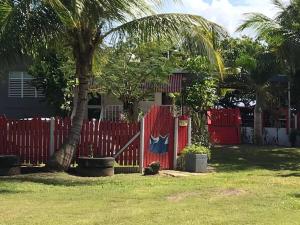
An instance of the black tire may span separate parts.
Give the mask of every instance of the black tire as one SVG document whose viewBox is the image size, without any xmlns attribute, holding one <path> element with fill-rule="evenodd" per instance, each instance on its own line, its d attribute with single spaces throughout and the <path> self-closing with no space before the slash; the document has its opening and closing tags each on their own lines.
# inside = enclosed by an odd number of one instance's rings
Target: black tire
<svg viewBox="0 0 300 225">
<path fill-rule="evenodd" d="M 7 168 L 11 167 L 18 166 L 20 165 L 20 161 L 18 156 L 14 155 L 0 155 L 0 168 Z"/>
<path fill-rule="evenodd" d="M 0 168 L 0 176 L 12 176 L 21 174 L 21 170 L 20 167 L 11 167 L 9 168 Z"/>
<path fill-rule="evenodd" d="M 114 174 L 114 169 L 113 167 L 103 168 L 80 168 L 80 167 L 76 169 L 77 173 L 79 176 L 90 177 L 98 177 L 113 176 Z"/>
<path fill-rule="evenodd" d="M 79 157 L 77 161 L 79 167 L 82 168 L 101 168 L 114 167 L 115 159 L 113 157 L 99 158 L 93 158 L 83 157 Z"/>
</svg>

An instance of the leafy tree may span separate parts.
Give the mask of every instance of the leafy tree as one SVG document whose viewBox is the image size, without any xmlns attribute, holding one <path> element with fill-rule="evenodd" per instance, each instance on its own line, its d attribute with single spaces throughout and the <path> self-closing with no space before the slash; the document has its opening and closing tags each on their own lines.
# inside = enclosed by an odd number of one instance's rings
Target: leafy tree
<svg viewBox="0 0 300 225">
<path fill-rule="evenodd" d="M 191 114 L 193 123 L 193 137 L 194 141 L 202 145 L 209 147 L 209 138 L 208 133 L 205 127 L 206 121 L 207 110 L 211 109 L 215 105 L 219 98 L 217 89 L 219 78 L 218 73 L 216 73 L 216 70 L 206 57 L 200 56 L 190 58 L 186 64 L 185 68 L 190 74 L 190 78 L 187 79 L 191 81 L 187 85 L 186 89 L 183 93 L 184 104 L 188 106 L 192 110 Z"/>
<path fill-rule="evenodd" d="M 262 14 L 256 13 L 248 14 L 246 19 L 242 25 L 237 29 L 240 31 L 247 29 L 253 29 L 257 32 L 257 36 L 268 44 L 271 50 L 274 51 L 284 66 L 283 68 L 285 74 L 289 75 L 290 79 L 292 82 L 292 92 L 294 97 L 292 102 L 296 105 L 299 110 L 300 106 L 300 102 L 298 97 L 299 91 L 298 87 L 300 79 L 300 61 L 299 57 L 300 51 L 300 0 L 291 0 L 288 4 L 284 4 L 281 0 L 273 0 L 273 4 L 279 11 L 275 18 L 270 18 Z"/>
<path fill-rule="evenodd" d="M 275 54 L 270 51 L 267 46 L 256 40 L 255 41 L 245 37 L 241 39 L 228 39 L 223 44 L 223 56 L 225 59 L 225 63 L 228 63 L 229 67 L 228 71 L 232 75 L 227 77 L 222 85 L 223 88 L 228 88 L 236 90 L 226 95 L 225 99 L 229 97 L 237 103 L 241 102 L 245 102 L 245 105 L 249 104 L 255 100 L 254 121 L 254 140 L 256 144 L 262 144 L 263 141 L 262 136 L 262 109 L 266 106 L 269 99 L 273 97 L 270 87 L 269 79 L 277 73 L 280 69 L 280 65 Z M 227 45 L 231 46 L 229 51 Z"/>
<path fill-rule="evenodd" d="M 35 86 L 44 90 L 45 98 L 49 105 L 53 107 L 58 115 L 65 116 L 70 114 L 72 107 L 73 93 L 73 89 L 75 85 L 73 61 L 68 57 L 67 53 L 53 49 L 48 49 L 44 52 L 42 48 L 36 57 L 35 57 L 31 66 L 30 65 L 29 73 L 35 78 L 33 82 Z"/>
<path fill-rule="evenodd" d="M 17 33 L 16 38 L 23 52 L 35 54 L 36 50 L 36 46 L 42 43 L 49 44 L 49 39 L 54 43 L 63 43 L 71 49 L 75 64 L 75 76 L 78 80 L 78 98 L 73 119 L 68 138 L 64 143 L 60 150 L 53 155 L 48 163 L 49 169 L 62 170 L 67 170 L 75 154 L 76 148 L 80 139 L 80 135 L 88 99 L 88 91 L 94 74 L 93 67 L 95 57 L 97 54 L 102 55 L 101 48 L 106 43 L 114 44 L 123 41 L 129 37 L 142 41 L 166 37 L 170 39 L 179 37 L 184 29 L 189 28 L 197 27 L 198 32 L 202 34 L 203 43 L 210 43 L 213 41 L 208 35 L 209 31 L 216 27 L 214 32 L 220 32 L 221 30 L 217 25 L 210 22 L 199 16 L 176 14 L 156 14 L 152 8 L 151 3 L 157 5 L 162 1 L 131 0 L 127 1 L 121 0 L 113 0 L 109 1 L 105 0 L 47 0 L 0 0 L 0 21 L 1 39 L 6 37 L 9 38 L 9 33 Z M 212 52 L 210 45 L 206 45 L 206 52 Z"/>
<path fill-rule="evenodd" d="M 95 80 L 99 88 L 102 92 L 111 94 L 118 98 L 123 104 L 128 121 L 137 121 L 139 113 L 138 103 L 150 94 L 154 92 L 156 84 L 161 84 L 167 82 L 169 76 L 174 68 L 172 65 L 172 61 L 169 57 L 169 47 L 156 42 L 151 42 L 138 45 L 131 43 L 126 43 L 115 49 L 113 49 L 108 57 L 108 61 L 101 71 L 101 73 Z"/>
</svg>

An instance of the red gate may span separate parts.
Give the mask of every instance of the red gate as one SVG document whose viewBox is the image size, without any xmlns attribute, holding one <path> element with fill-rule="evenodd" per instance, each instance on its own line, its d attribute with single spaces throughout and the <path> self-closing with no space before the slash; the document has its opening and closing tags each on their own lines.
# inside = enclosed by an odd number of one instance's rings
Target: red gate
<svg viewBox="0 0 300 225">
<path fill-rule="evenodd" d="M 165 107 L 153 106 L 148 114 L 144 117 L 144 168 L 154 161 L 159 161 L 162 169 L 168 169 L 173 168 L 174 150 L 174 131 L 175 119 L 172 114 L 171 107 Z M 155 143 L 157 146 L 155 147 Z"/>
<path fill-rule="evenodd" d="M 208 130 L 210 135 L 210 139 L 213 144 L 233 145 L 242 143 L 241 142 L 240 137 L 240 129 L 241 121 L 240 110 L 238 109 L 213 109 L 208 112 Z"/>
</svg>

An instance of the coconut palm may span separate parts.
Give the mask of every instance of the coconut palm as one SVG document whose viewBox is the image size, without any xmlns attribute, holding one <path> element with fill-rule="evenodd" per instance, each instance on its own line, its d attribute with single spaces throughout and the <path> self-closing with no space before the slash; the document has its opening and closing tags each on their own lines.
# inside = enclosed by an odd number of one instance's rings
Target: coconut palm
<svg viewBox="0 0 300 225">
<path fill-rule="evenodd" d="M 276 55 L 270 51 L 268 47 L 258 41 L 255 41 L 249 38 L 244 38 L 240 39 L 228 39 L 222 42 L 223 56 L 226 60 L 225 63 L 230 69 L 226 71 L 232 75 L 227 77 L 221 87 L 237 90 L 240 93 L 236 96 L 238 100 L 245 98 L 250 102 L 255 101 L 256 103 L 254 111 L 254 144 L 263 144 L 262 129 L 262 111 L 267 108 L 267 104 L 272 97 L 272 93 L 270 89 L 270 78 L 279 72 L 280 68 L 280 62 L 278 62 Z"/>
<path fill-rule="evenodd" d="M 284 64 L 285 63 L 288 69 L 287 74 L 294 75 L 296 67 L 300 66 L 299 60 L 297 56 L 300 50 L 300 0 L 291 0 L 289 5 L 285 5 L 281 0 L 273 0 L 274 6 L 278 8 L 278 15 L 274 18 L 270 18 L 262 14 L 258 13 L 251 13 L 246 15 L 247 17 L 243 24 L 236 31 L 242 31 L 246 29 L 253 29 L 257 32 L 257 36 L 262 39 L 266 41 L 269 45 L 277 54 Z"/>
<path fill-rule="evenodd" d="M 286 5 L 280 0 L 273 0 L 273 4 L 278 10 L 278 15 L 274 18 L 270 18 L 262 14 L 258 13 L 252 13 L 247 15 L 247 18 L 241 26 L 236 30 L 241 31 L 248 29 L 254 29 L 257 33 L 258 37 L 266 41 L 271 49 L 275 52 L 280 60 L 285 67 L 286 73 L 290 75 L 290 78 L 294 76 L 298 67 L 299 70 L 300 62 L 297 56 L 300 52 L 300 0 L 291 0 L 290 4 Z M 262 124 L 261 114 L 259 110 L 255 110 L 255 127 L 254 131 L 260 132 L 259 131 Z M 255 136 L 259 137 L 259 135 L 255 135 Z"/>
<path fill-rule="evenodd" d="M 75 154 L 76 148 L 80 139 L 80 134 L 86 108 L 88 92 L 93 75 L 93 61 L 96 54 L 101 56 L 101 47 L 105 44 L 112 45 L 124 41 L 130 37 L 140 41 L 147 41 L 156 39 L 167 38 L 171 40 L 176 40 L 187 27 L 190 28 L 196 27 L 203 36 L 201 40 L 203 48 L 203 53 L 207 55 L 214 50 L 210 46 L 211 39 L 206 35 L 212 30 L 219 32 L 223 30 L 216 25 L 199 16 L 180 14 L 156 14 L 153 8 L 158 7 L 162 1 L 158 0 L 39 0 L 0 0 L 0 27 L 1 33 L 0 40 L 9 36 L 8 33 L 18 33 L 18 42 L 22 47 L 22 52 L 32 53 L 36 50 L 35 46 L 44 43 L 48 44 L 49 42 L 59 44 L 64 43 L 63 47 L 69 47 L 72 52 L 75 63 L 76 70 L 75 75 L 78 80 L 78 89 L 76 109 L 68 137 L 63 146 L 53 155 L 48 163 L 49 168 L 57 170 L 66 170 L 69 166 Z"/>
</svg>

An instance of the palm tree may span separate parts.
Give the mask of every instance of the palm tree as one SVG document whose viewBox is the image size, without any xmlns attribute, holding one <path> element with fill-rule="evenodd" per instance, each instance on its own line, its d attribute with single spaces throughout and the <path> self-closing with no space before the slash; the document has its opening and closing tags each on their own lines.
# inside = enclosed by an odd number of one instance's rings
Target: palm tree
<svg viewBox="0 0 300 225">
<path fill-rule="evenodd" d="M 239 96 L 236 98 L 248 98 L 252 101 L 256 102 L 254 110 L 254 143 L 259 145 L 263 143 L 262 130 L 263 126 L 262 121 L 262 113 L 272 95 L 271 94 L 269 81 L 271 77 L 279 71 L 279 63 L 274 53 L 270 51 L 268 47 L 258 41 L 254 41 L 249 38 L 243 38 L 241 39 L 228 39 L 223 42 L 223 54 L 225 59 L 227 59 L 226 66 L 230 66 L 230 70 L 226 70 L 233 75 L 227 77 L 222 87 L 237 90 L 241 93 L 243 97 Z"/>
<path fill-rule="evenodd" d="M 256 31 L 259 38 L 266 41 L 271 49 L 275 52 L 283 65 L 285 65 L 286 73 L 289 74 L 291 79 L 295 75 L 297 67 L 299 68 L 300 64 L 297 56 L 300 51 L 300 0 L 291 0 L 290 4 L 286 6 L 281 0 L 273 0 L 274 6 L 278 8 L 279 11 L 277 15 L 274 19 L 259 13 L 252 13 L 247 15 L 247 18 L 241 26 L 236 30 L 241 31 L 248 29 L 253 29 Z M 256 126 L 254 130 L 257 132 L 259 131 L 262 124 L 261 114 L 258 109 L 254 111 L 256 116 L 255 123 Z M 258 137 L 260 135 L 254 135 Z"/>
<path fill-rule="evenodd" d="M 286 72 L 291 76 L 295 75 L 295 71 L 300 65 L 298 57 L 300 50 L 300 0 L 291 0 L 289 5 L 285 5 L 281 0 L 273 0 L 274 6 L 278 8 L 279 11 L 277 15 L 274 19 L 259 13 L 253 13 L 247 14 L 247 17 L 243 24 L 236 31 L 242 31 L 246 29 L 253 29 L 256 31 L 259 38 L 265 40 L 272 49 L 274 50 L 281 60 L 286 66 L 287 70 Z"/>
<path fill-rule="evenodd" d="M 72 122 L 68 138 L 60 149 L 53 155 L 48 163 L 48 168 L 56 170 L 67 170 L 75 154 L 76 148 L 80 139 L 80 134 L 86 108 L 88 92 L 91 81 L 93 77 L 93 62 L 96 53 L 101 56 L 101 47 L 105 44 L 112 45 L 123 41 L 129 38 L 133 38 L 142 42 L 156 39 L 167 38 L 176 40 L 187 27 L 190 28 L 197 27 L 198 31 L 204 35 L 201 41 L 205 47 L 204 54 L 214 51 L 209 44 L 204 44 L 212 41 L 206 36 L 213 27 L 216 32 L 220 32 L 223 30 L 216 25 L 199 16 L 180 14 L 156 14 L 151 5 L 157 6 L 163 1 L 157 0 L 88 0 L 0 0 L 0 28 L 1 32 L 0 39 L 6 36 L 9 32 L 18 33 L 18 37 L 24 52 L 34 53 L 36 44 L 53 42 L 57 44 L 63 43 L 63 46 L 71 49 L 75 63 L 76 70 L 75 75 L 78 80 L 78 89 L 76 109 Z"/>
</svg>

